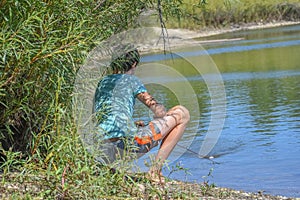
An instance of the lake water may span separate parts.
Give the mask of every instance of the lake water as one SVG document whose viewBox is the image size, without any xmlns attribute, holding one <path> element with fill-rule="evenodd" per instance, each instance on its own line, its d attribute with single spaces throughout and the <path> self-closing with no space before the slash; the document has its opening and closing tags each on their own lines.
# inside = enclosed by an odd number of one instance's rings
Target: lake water
<svg viewBox="0 0 300 200">
<path fill-rule="evenodd" d="M 168 55 L 158 54 L 143 57 L 142 62 L 158 62 L 165 65 L 171 65 L 180 72 L 193 87 L 198 103 L 197 107 L 201 114 L 192 120 L 176 151 L 170 157 L 170 167 L 180 164 L 188 169 L 191 175 L 187 175 L 184 171 L 177 171 L 171 174 L 172 178 L 183 180 L 201 182 L 206 180 L 219 186 L 253 192 L 263 191 L 268 194 L 281 195 L 292 197 L 300 197 L 300 53 L 300 25 L 293 25 L 284 27 L 256 30 L 241 31 L 200 39 L 204 40 L 230 39 L 226 42 L 208 43 L 202 45 L 220 71 L 226 94 L 226 109 L 225 122 L 217 142 L 213 149 L 207 156 L 212 159 L 200 158 L 196 155 L 199 151 L 207 133 L 212 112 L 212 107 L 211 97 L 207 85 L 202 76 L 189 69 L 186 63 L 175 56 L 172 61 Z M 180 101 L 172 89 L 153 84 L 146 85 L 153 95 L 168 107 L 175 105 Z M 188 57 L 202 56 L 203 49 L 191 48 L 186 48 L 181 51 L 181 56 Z M 137 104 L 138 110 L 137 118 L 142 118 L 144 111 L 141 105 Z M 180 83 L 181 79 L 176 79 L 169 80 L 162 77 L 152 77 L 155 79 Z M 186 102 L 195 97 L 195 95 L 187 92 L 184 96 Z M 213 169 L 211 176 L 204 178 L 211 169 Z M 163 174 L 167 175 L 171 170 L 165 169 Z M 230 40 L 238 37 L 238 40 Z M 190 111 L 193 115 L 194 110 Z"/>
</svg>

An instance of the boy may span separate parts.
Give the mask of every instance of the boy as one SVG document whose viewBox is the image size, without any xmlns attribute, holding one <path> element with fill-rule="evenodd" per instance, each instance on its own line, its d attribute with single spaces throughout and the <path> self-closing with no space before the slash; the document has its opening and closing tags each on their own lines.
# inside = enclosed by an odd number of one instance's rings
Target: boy
<svg viewBox="0 0 300 200">
<path fill-rule="evenodd" d="M 164 106 L 158 103 L 147 91 L 147 90 L 138 78 L 134 74 L 140 59 L 139 53 L 137 49 L 133 49 L 119 56 L 110 63 L 112 74 L 104 76 L 99 82 L 95 94 L 94 108 L 98 121 L 97 125 L 100 133 L 103 135 L 103 140 L 109 147 L 106 152 L 108 158 L 105 162 L 109 163 L 113 162 L 116 158 L 117 151 L 126 149 L 126 142 L 130 141 L 136 147 L 130 151 L 136 153 L 140 157 L 154 147 L 160 144 L 159 150 L 155 158 L 155 165 L 152 166 L 149 171 L 150 178 L 155 181 L 162 181 L 161 169 L 164 162 L 168 157 L 175 146 L 182 136 L 190 117 L 189 112 L 185 107 L 179 105 L 172 108 L 167 112 Z M 142 121 L 134 122 L 133 117 L 133 111 L 136 98 L 142 102 L 154 113 L 153 120 L 146 126 Z"/>
</svg>

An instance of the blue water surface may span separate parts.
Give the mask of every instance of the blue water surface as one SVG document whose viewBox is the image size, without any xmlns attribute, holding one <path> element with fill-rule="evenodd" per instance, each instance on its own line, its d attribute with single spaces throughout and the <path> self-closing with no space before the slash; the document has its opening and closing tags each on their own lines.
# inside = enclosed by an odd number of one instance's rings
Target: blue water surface
<svg viewBox="0 0 300 200">
<path fill-rule="evenodd" d="M 217 143 L 209 155 L 210 159 L 204 158 L 199 158 L 197 154 L 205 137 L 210 120 L 210 104 L 209 93 L 205 91 L 198 95 L 203 106 L 201 111 L 200 124 L 196 137 L 191 137 L 191 144 L 181 157 L 170 164 L 172 168 L 180 163 L 188 169 L 191 174 L 187 174 L 183 171 L 176 171 L 170 176 L 176 179 L 199 182 L 208 181 L 218 186 L 254 192 L 262 191 L 268 194 L 292 197 L 300 197 L 300 58 L 293 59 L 299 62 L 286 63 L 293 66 L 283 69 L 276 69 L 276 64 L 272 63 L 270 70 L 256 71 L 230 71 L 222 73 L 224 83 L 226 91 L 226 119 L 222 133 Z M 300 25 L 269 29 L 244 31 L 217 36 L 221 38 L 232 38 L 243 37 L 244 39 L 239 41 L 225 42 L 221 44 L 208 44 L 205 49 L 186 51 L 175 56 L 182 57 L 235 53 L 242 52 L 264 51 L 280 49 L 288 49 L 293 47 L 295 51 L 300 52 Z M 142 57 L 142 62 L 155 62 L 172 58 L 170 54 L 156 54 Z M 201 83 L 205 85 L 202 78 L 198 76 L 188 78 L 195 87 Z M 194 134 L 187 129 L 185 135 Z M 171 169 L 165 169 L 165 175 L 169 173 Z M 171 154 L 170 161 L 177 155 Z M 211 176 L 205 176 L 212 170 Z M 183 140 L 189 140 L 188 136 Z M 282 34 L 273 34 L 278 32 Z"/>
</svg>

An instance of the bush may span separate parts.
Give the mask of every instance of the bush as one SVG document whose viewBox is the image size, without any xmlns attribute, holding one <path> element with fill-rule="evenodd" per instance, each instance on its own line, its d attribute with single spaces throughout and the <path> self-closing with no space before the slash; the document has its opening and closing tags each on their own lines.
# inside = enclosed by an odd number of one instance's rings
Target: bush
<svg viewBox="0 0 300 200">
<path fill-rule="evenodd" d="M 0 60 L 0 139 L 4 150 L 20 151 L 26 154 L 32 153 L 42 145 L 50 143 L 53 135 L 59 134 L 61 128 L 68 120 L 64 115 L 59 118 L 57 112 L 66 113 L 71 111 L 70 106 L 72 87 L 76 72 L 90 50 L 100 41 L 133 25 L 133 22 L 143 8 L 148 5 L 149 1 L 114 1 L 78 0 L 37 1 L 33 0 L 9 0 L 0 2 L 1 28 L 0 37 L 1 43 Z"/>
</svg>

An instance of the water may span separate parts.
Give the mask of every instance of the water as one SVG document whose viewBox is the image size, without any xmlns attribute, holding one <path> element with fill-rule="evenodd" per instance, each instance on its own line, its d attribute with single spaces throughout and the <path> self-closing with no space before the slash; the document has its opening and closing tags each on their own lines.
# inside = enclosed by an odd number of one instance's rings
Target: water
<svg viewBox="0 0 300 200">
<path fill-rule="evenodd" d="M 263 191 L 268 194 L 281 195 L 292 197 L 300 197 L 300 59 L 299 55 L 300 49 L 300 25 L 290 26 L 260 30 L 244 31 L 205 38 L 206 39 L 242 38 L 241 40 L 203 45 L 220 71 L 224 82 L 226 94 L 226 119 L 221 135 L 217 143 L 209 154 L 213 159 L 199 158 L 194 152 L 198 152 L 205 137 L 211 116 L 211 107 L 210 96 L 202 77 L 191 72 L 185 75 L 197 93 L 201 114 L 198 119 L 197 133 L 193 132 L 195 123 L 191 122 L 180 144 L 191 143 L 187 146 L 192 152 L 179 147 L 170 157 L 172 167 L 181 162 L 183 167 L 188 168 L 191 175 L 187 175 L 184 171 L 173 172 L 171 177 L 176 179 L 200 182 L 206 180 L 221 187 L 228 187 L 252 192 Z M 153 85 L 148 85 L 150 92 L 169 107 L 179 102 L 173 94 L 166 88 Z M 144 62 L 159 62 L 170 64 L 168 55 L 157 54 L 143 57 Z M 203 50 L 187 49 L 181 54 L 187 57 L 199 56 L 203 55 Z M 189 68 L 175 57 L 175 69 Z M 138 116 L 145 112 L 137 105 L 139 112 Z M 212 176 L 205 177 L 212 168 Z M 170 171 L 165 169 L 165 176 Z M 178 151 L 181 156 L 177 158 Z M 188 100 L 190 96 L 184 97 Z"/>
</svg>

